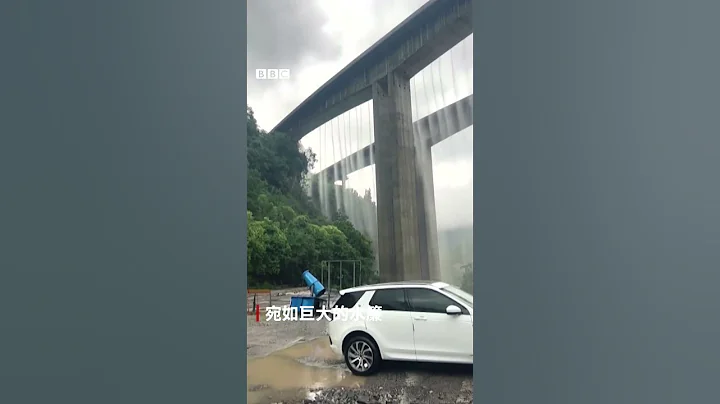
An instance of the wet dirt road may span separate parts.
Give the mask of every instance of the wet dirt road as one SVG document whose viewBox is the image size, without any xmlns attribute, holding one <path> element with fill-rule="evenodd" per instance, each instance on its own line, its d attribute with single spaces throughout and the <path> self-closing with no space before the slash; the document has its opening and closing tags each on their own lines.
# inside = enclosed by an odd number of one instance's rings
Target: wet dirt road
<svg viewBox="0 0 720 404">
<path fill-rule="evenodd" d="M 394 403 L 410 404 L 461 403 L 472 403 L 472 366 L 458 366 L 402 363 L 386 363 L 378 374 L 368 377 L 353 376 L 347 369 L 342 358 L 336 356 L 329 347 L 326 337 L 320 337 L 310 341 L 302 342 L 262 357 L 248 359 L 248 402 L 252 404 L 345 403 L 385 404 Z"/>
</svg>

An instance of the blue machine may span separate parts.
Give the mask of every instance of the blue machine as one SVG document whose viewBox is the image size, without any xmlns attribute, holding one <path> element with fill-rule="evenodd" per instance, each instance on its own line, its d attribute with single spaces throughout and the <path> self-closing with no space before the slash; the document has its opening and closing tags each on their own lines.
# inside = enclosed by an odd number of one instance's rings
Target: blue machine
<svg viewBox="0 0 720 404">
<path fill-rule="evenodd" d="M 311 307 L 315 308 L 316 303 L 316 298 L 312 297 L 302 296 L 292 296 L 291 298 L 290 305 L 291 309 L 293 307 L 298 309 L 299 311 L 301 307 Z"/>
<path fill-rule="evenodd" d="M 311 291 L 314 297 L 319 297 L 323 295 L 326 291 L 324 287 L 309 271 L 310 270 L 305 270 L 302 274 L 302 278 L 308 287 Z"/>
<path fill-rule="evenodd" d="M 301 307 L 313 307 L 315 314 L 317 314 L 317 310 L 322 306 L 323 300 L 319 298 L 326 292 L 326 290 L 323 285 L 307 270 L 302 273 L 302 278 L 312 293 L 312 296 L 295 296 L 291 297 L 290 306 L 292 308 L 297 308 L 299 311 Z"/>
</svg>

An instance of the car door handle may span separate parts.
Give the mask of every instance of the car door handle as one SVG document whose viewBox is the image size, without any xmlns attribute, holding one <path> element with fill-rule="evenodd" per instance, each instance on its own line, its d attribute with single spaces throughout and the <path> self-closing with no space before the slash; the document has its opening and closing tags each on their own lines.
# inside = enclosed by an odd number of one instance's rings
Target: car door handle
<svg viewBox="0 0 720 404">
<path fill-rule="evenodd" d="M 427 321 L 427 317 L 423 316 L 417 316 L 412 318 L 415 320 L 420 321 Z"/>
</svg>

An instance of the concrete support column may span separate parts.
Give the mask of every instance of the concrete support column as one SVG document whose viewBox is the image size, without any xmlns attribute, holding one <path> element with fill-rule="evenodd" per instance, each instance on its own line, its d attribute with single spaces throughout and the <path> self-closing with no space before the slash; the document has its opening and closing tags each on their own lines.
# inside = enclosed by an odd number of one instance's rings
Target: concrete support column
<svg viewBox="0 0 720 404">
<path fill-rule="evenodd" d="M 418 216 L 420 239 L 421 265 L 422 279 L 441 280 L 439 261 L 439 250 L 436 215 L 434 196 L 434 187 L 431 149 L 432 145 L 430 141 L 416 140 L 417 168 L 417 178 L 416 176 L 418 206 L 420 210 Z"/>
<path fill-rule="evenodd" d="M 435 223 L 431 159 L 422 157 L 429 154 L 429 148 L 417 147 L 412 124 L 410 86 L 408 77 L 398 72 L 394 72 L 373 85 L 373 107 L 374 115 L 377 200 L 379 274 L 382 281 L 390 281 L 428 279 L 437 272 L 437 239 Z"/>
</svg>

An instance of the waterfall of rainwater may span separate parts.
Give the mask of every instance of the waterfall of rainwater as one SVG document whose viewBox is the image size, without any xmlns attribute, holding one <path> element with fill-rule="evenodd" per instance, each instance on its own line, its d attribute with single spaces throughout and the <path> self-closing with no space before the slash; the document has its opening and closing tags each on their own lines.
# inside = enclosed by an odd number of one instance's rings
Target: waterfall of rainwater
<svg viewBox="0 0 720 404">
<path fill-rule="evenodd" d="M 335 118 L 318 128 L 319 144 L 319 172 L 314 175 L 313 182 L 317 201 L 324 216 L 331 219 L 339 213 L 345 215 L 355 228 L 371 240 L 376 258 L 374 268 L 364 268 L 363 271 L 370 270 L 377 272 L 377 230 L 376 207 L 374 199 L 368 196 L 375 194 L 375 181 L 372 154 L 368 156 L 360 151 L 372 143 L 372 116 L 363 112 L 371 112 L 371 108 L 362 105 Z M 324 257 L 329 261 L 338 257 Z"/>
<path fill-rule="evenodd" d="M 318 165 L 320 169 L 313 179 L 317 201 L 323 214 L 331 219 L 339 212 L 345 215 L 354 227 L 371 239 L 376 257 L 374 270 L 377 271 L 377 220 L 374 148 L 368 146 L 374 143 L 374 132 L 371 100 L 335 118 L 318 128 L 319 144 Z M 472 39 L 471 35 L 414 77 L 411 81 L 411 104 L 413 121 L 441 110 L 437 117 L 437 124 L 451 135 L 460 129 L 452 127 L 457 123 L 464 128 L 472 122 L 472 116 L 463 115 L 467 108 L 455 108 L 459 116 L 449 116 L 451 110 L 443 108 L 472 94 Z M 464 232 L 460 239 L 438 229 L 437 238 L 428 240 L 429 248 L 436 247 L 440 262 L 440 280 L 457 284 L 462 274 L 457 262 L 459 256 L 465 265 L 472 260 L 472 232 Z M 433 175 L 431 170 L 420 171 L 419 185 L 427 202 L 443 196 L 430 194 L 439 188 L 436 183 L 445 180 Z M 417 156 L 420 167 L 431 167 L 434 160 L 430 145 L 416 143 Z M 416 127 L 415 142 L 429 141 L 431 136 L 425 127 Z M 433 220 L 436 215 L 426 215 L 425 222 L 430 226 L 439 226 Z M 471 212 L 452 212 L 459 215 L 468 214 L 469 228 L 473 227 Z M 472 139 L 472 124 L 464 133 L 469 130 Z M 456 62 L 465 68 L 456 69 Z M 428 209 L 436 209 L 431 203 Z"/>
<path fill-rule="evenodd" d="M 467 137 L 467 130 L 472 131 L 472 127 L 459 131 L 472 123 L 472 117 L 464 113 L 468 108 L 444 109 L 448 106 L 463 99 L 472 93 L 472 35 L 424 69 L 411 80 L 411 93 L 413 104 L 413 122 L 437 112 L 435 124 L 443 131 L 451 135 L 461 132 Z M 428 214 L 425 222 L 429 226 L 435 226 L 437 230 L 437 239 L 427 241 L 435 244 L 440 262 L 440 280 L 456 284 L 462 279 L 463 271 L 458 264 L 465 265 L 472 260 L 472 231 L 455 231 L 439 228 L 437 223 L 431 222 L 436 216 Z M 440 177 L 431 170 L 420 170 L 420 182 L 427 202 L 445 197 L 439 189 L 447 179 Z M 427 133 L 428 126 L 415 126 L 416 134 L 415 138 L 419 167 L 433 166 L 433 154 L 429 145 L 418 143 L 427 138 L 432 146 L 436 142 L 429 139 L 435 134 Z M 468 227 L 472 229 L 472 216 L 468 215 Z M 448 142 L 463 141 L 460 136 Z M 469 214 L 470 212 L 452 212 L 457 215 Z M 432 204 L 428 204 L 427 209 L 437 209 Z M 461 67 L 465 69 L 456 69 L 456 61 Z M 463 234 L 459 239 L 456 234 Z"/>
</svg>

